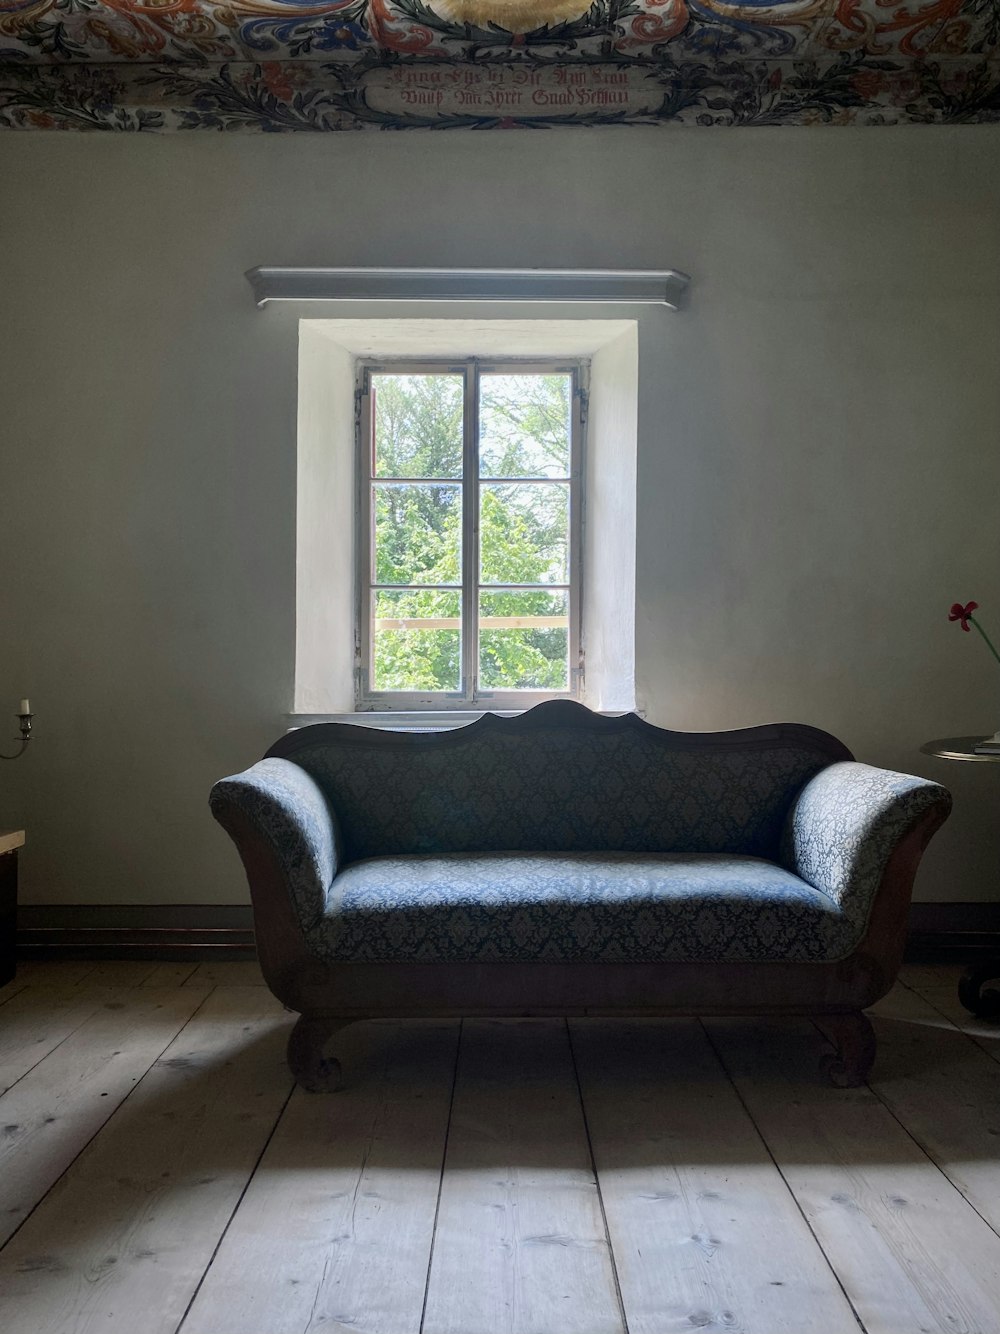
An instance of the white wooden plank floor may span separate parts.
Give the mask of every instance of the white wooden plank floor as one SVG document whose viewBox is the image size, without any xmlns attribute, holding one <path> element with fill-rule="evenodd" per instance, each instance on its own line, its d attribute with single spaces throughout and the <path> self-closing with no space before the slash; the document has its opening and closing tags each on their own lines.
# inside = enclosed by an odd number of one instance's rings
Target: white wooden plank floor
<svg viewBox="0 0 1000 1334">
<path fill-rule="evenodd" d="M 1000 1334 L 1000 1027 L 970 1018 L 955 1001 L 956 969 L 913 967 L 873 1013 L 881 1050 L 868 1088 L 836 1091 L 817 1072 L 824 1039 L 809 1021 L 485 1020 L 359 1023 L 338 1036 L 349 1085 L 342 1094 L 315 1097 L 293 1089 L 282 1055 L 291 1020 L 263 986 L 255 965 L 126 963 L 26 965 L 0 995 L 0 1329 L 5 1334 L 665 1334 L 699 1329 L 753 1334 Z"/>
</svg>

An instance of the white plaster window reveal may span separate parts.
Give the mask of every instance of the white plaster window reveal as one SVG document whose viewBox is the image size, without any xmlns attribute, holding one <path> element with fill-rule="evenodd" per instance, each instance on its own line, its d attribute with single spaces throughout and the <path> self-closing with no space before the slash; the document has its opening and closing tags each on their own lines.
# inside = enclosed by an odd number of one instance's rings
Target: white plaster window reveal
<svg viewBox="0 0 1000 1334">
<path fill-rule="evenodd" d="M 455 726 L 489 709 L 508 711 L 518 705 L 510 696 L 475 701 L 404 698 L 363 702 L 360 712 L 355 687 L 359 642 L 358 556 L 359 491 L 357 375 L 360 364 L 371 361 L 458 359 L 589 362 L 589 401 L 582 464 L 583 523 L 579 557 L 580 596 L 579 627 L 585 670 L 577 697 L 590 708 L 613 713 L 635 708 L 635 572 L 638 325 L 633 319 L 385 319 L 304 319 L 299 322 L 296 638 L 294 721 L 298 724 L 335 718 L 393 726 Z"/>
</svg>

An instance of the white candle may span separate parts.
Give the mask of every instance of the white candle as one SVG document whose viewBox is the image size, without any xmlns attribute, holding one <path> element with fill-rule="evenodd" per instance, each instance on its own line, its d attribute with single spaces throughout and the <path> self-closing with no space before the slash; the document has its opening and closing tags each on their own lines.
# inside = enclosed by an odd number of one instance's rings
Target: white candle
<svg viewBox="0 0 1000 1334">
<path fill-rule="evenodd" d="M 24 698 L 20 700 L 18 712 L 20 714 L 30 714 L 31 712 L 29 698 Z"/>
</svg>

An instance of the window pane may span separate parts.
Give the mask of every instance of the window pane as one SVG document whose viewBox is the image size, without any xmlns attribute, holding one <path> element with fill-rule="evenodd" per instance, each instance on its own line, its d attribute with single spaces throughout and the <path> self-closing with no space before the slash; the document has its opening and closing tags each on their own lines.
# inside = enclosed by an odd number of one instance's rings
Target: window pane
<svg viewBox="0 0 1000 1334">
<path fill-rule="evenodd" d="M 388 477 L 411 477 L 460 478 L 462 474 L 464 376 L 454 374 L 374 374 L 371 378 L 371 394 L 374 423 L 374 448 L 373 475 Z"/>
<path fill-rule="evenodd" d="M 480 475 L 496 477 L 568 477 L 570 473 L 572 378 L 569 374 L 484 374 L 480 381 Z"/>
<path fill-rule="evenodd" d="M 568 583 L 569 483 L 537 483 L 533 484 L 485 484 L 480 489 L 480 583 Z"/>
<path fill-rule="evenodd" d="M 373 488 L 374 582 L 382 584 L 436 584 L 461 583 L 461 484 L 392 484 L 374 483 Z"/>
<path fill-rule="evenodd" d="M 372 593 L 373 659 L 373 689 L 377 691 L 459 691 L 461 683 L 461 596 L 458 592 L 430 589 L 400 591 L 377 590 Z"/>
<path fill-rule="evenodd" d="M 565 592 L 553 593 L 541 591 L 499 591 L 480 594 L 479 683 L 484 690 L 567 690 L 569 682 L 569 635 L 568 596 Z"/>
</svg>

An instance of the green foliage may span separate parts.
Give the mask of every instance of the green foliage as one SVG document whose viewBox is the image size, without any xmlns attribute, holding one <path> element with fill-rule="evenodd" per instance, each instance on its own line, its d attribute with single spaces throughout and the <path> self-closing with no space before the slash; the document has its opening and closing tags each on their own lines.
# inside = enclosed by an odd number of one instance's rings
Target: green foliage
<svg viewBox="0 0 1000 1334">
<path fill-rule="evenodd" d="M 481 581 L 488 584 L 521 583 L 567 583 L 569 519 L 567 483 L 520 485 L 485 485 L 480 490 L 480 553 Z"/>
<path fill-rule="evenodd" d="M 425 477 L 462 479 L 463 407 L 463 376 L 454 374 L 386 375 L 372 376 L 375 408 L 375 473 L 381 477 Z"/>
<path fill-rule="evenodd" d="M 456 691 L 461 688 L 460 591 L 440 587 L 462 583 L 461 531 L 462 401 L 460 376 L 444 375 L 380 375 L 375 378 L 375 582 L 417 586 L 374 593 L 376 691 Z M 566 618 L 567 594 L 544 586 L 568 582 L 569 520 L 568 481 L 520 484 L 514 481 L 482 486 L 480 514 L 481 618 Z M 570 383 L 568 375 L 523 374 L 481 377 L 481 475 L 494 478 L 568 478 Z M 480 630 L 480 686 L 487 690 L 562 690 L 568 686 L 568 629 L 565 625 L 490 626 L 487 622 Z M 380 479 L 413 477 L 455 480 L 388 485 Z M 452 621 L 457 624 L 421 628 L 393 622 Z M 537 589 L 503 589 L 508 584 L 540 585 Z"/>
<path fill-rule="evenodd" d="M 376 632 L 375 689 L 391 691 L 457 691 L 460 687 L 461 668 L 460 631 L 456 628 L 452 630 L 418 630 L 384 629 Z M 411 592 L 380 591 L 375 594 L 375 615 L 385 619 L 434 618 L 456 619 L 460 616 L 461 597 L 459 593 L 430 589 Z"/>
<path fill-rule="evenodd" d="M 544 690 L 561 690 L 567 687 L 568 629 L 558 627 L 493 630 L 486 628 L 480 630 L 480 686 L 487 690 L 521 689 Z M 566 593 L 516 591 L 481 593 L 480 598 L 480 617 L 566 617 L 568 609 Z"/>
<path fill-rule="evenodd" d="M 480 472 L 483 477 L 514 478 L 520 476 L 568 477 L 570 461 L 570 397 L 568 376 L 520 375 L 486 375 L 480 378 L 481 421 Z"/>
<path fill-rule="evenodd" d="M 376 582 L 392 584 L 443 584 L 461 582 L 461 488 L 457 485 L 375 485 L 374 508 L 376 560 Z"/>
</svg>

